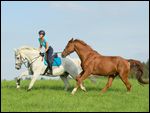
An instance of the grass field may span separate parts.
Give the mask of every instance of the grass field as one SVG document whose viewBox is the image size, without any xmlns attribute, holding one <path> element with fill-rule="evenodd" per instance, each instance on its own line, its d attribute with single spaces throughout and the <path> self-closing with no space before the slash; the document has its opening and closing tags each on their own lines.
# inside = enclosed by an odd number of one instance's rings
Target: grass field
<svg viewBox="0 0 150 113">
<path fill-rule="evenodd" d="M 26 90 L 30 81 L 22 81 L 21 84 L 21 89 L 17 90 L 15 85 L 15 81 L 2 81 L 1 84 L 1 105 L 2 111 L 56 111 L 149 111 L 149 85 L 143 86 L 139 85 L 137 81 L 132 79 L 130 79 L 130 81 L 132 85 L 132 91 L 129 93 L 126 92 L 126 89 L 124 85 L 120 79 L 115 79 L 113 83 L 111 88 L 104 94 L 102 95 L 98 95 L 100 94 L 100 90 L 104 87 L 107 81 L 107 78 L 99 78 L 96 84 L 91 83 L 89 80 L 85 80 L 85 86 L 88 92 L 84 92 L 80 90 L 78 90 L 76 94 L 73 96 L 70 94 L 72 89 L 75 84 L 75 80 L 70 80 L 71 87 L 69 91 L 64 91 L 64 85 L 62 81 L 60 80 L 40 80 L 36 82 L 33 88 L 34 89 L 29 92 L 26 91 Z"/>
</svg>

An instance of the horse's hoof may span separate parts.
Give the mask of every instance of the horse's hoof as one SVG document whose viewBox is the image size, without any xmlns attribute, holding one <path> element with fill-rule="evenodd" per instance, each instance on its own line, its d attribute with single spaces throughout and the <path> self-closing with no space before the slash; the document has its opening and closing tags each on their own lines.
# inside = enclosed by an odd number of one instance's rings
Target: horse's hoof
<svg viewBox="0 0 150 113">
<path fill-rule="evenodd" d="M 76 93 L 71 93 L 71 95 L 74 95 Z"/>
<path fill-rule="evenodd" d="M 87 90 L 85 89 L 82 90 L 85 92 L 87 92 Z"/>
<path fill-rule="evenodd" d="M 72 91 L 71 94 L 72 95 L 74 95 L 76 93 Z"/>
<path fill-rule="evenodd" d="M 17 86 L 16 89 L 19 89 L 20 87 L 21 86 Z"/>
<path fill-rule="evenodd" d="M 129 90 L 128 92 L 127 90 L 126 94 L 130 94 Z"/>
<path fill-rule="evenodd" d="M 27 92 L 31 91 L 31 89 L 27 89 Z"/>
<path fill-rule="evenodd" d="M 105 92 L 101 91 L 99 94 L 100 96 L 104 95 Z"/>
<path fill-rule="evenodd" d="M 64 91 L 68 91 L 70 89 L 66 88 L 65 87 Z"/>
</svg>

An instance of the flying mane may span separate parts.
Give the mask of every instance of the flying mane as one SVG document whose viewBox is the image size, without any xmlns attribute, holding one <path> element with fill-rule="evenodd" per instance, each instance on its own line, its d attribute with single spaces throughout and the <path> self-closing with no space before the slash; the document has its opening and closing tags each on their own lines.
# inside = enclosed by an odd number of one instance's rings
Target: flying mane
<svg viewBox="0 0 150 113">
<path fill-rule="evenodd" d="M 73 41 L 81 43 L 82 45 L 86 46 L 91 50 L 93 50 L 90 46 L 83 41 L 78 39 L 76 39 Z"/>
<path fill-rule="evenodd" d="M 26 50 L 24 49 L 29 50 L 36 50 L 37 51 L 39 49 L 29 46 L 23 46 L 18 49 L 20 50 Z"/>
<path fill-rule="evenodd" d="M 102 55 L 93 49 L 87 44 L 83 41 L 78 39 L 73 40 L 76 42 L 78 42 L 85 46 L 89 48 L 90 51 L 91 49 L 91 51 L 96 53 L 100 55 Z"/>
</svg>

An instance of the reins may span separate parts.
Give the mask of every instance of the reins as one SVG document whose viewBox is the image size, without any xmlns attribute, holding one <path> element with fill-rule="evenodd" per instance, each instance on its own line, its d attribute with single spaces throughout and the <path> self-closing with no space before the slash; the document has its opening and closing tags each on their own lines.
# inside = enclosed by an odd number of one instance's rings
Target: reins
<svg viewBox="0 0 150 113">
<path fill-rule="evenodd" d="M 31 63 L 29 63 L 29 60 L 28 62 L 28 65 L 24 64 L 27 62 L 23 61 L 22 61 L 26 68 L 30 68 L 30 67 L 40 56 L 40 55 L 36 57 L 31 60 Z M 58 54 L 63 52 L 54 52 L 54 54 L 57 53 Z M 28 60 L 27 58 L 23 59 L 26 60 Z M 56 61 L 54 60 L 56 63 L 58 65 Z"/>
</svg>

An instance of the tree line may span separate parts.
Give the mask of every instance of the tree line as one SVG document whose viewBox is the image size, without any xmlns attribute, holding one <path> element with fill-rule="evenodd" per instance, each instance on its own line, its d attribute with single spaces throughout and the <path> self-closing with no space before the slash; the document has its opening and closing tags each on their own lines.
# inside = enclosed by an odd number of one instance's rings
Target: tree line
<svg viewBox="0 0 150 113">
<path fill-rule="evenodd" d="M 145 78 L 149 78 L 149 58 L 146 62 L 142 62 L 143 66 L 144 70 L 143 68 L 144 72 L 143 74 L 145 74 L 141 77 Z M 136 76 L 135 77 L 135 73 L 136 72 L 132 71 L 131 70 L 129 78 L 135 78 Z"/>
<path fill-rule="evenodd" d="M 146 62 L 142 62 L 144 70 L 144 75 L 141 77 L 145 78 L 149 78 L 149 58 Z M 131 71 L 129 77 L 130 78 L 135 78 L 136 76 L 135 77 L 135 72 L 133 71 Z M 26 77 L 25 76 L 25 80 L 31 80 L 31 76 L 29 77 L 30 76 Z M 45 78 L 43 77 L 41 77 L 41 80 L 45 80 Z M 17 78 L 18 77 L 13 78 L 16 80 Z"/>
</svg>

